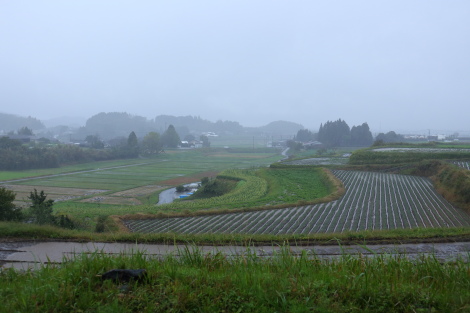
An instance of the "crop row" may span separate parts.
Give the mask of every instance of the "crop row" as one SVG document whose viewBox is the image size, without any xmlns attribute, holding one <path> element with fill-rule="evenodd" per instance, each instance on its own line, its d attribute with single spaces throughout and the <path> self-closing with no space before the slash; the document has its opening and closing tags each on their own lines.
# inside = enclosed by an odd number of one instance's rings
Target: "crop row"
<svg viewBox="0 0 470 313">
<path fill-rule="evenodd" d="M 344 183 L 346 191 L 343 197 L 339 200 L 327 203 L 282 209 L 192 217 L 162 218 L 147 220 L 128 220 L 124 222 L 132 232 L 153 233 L 171 232 L 188 234 L 211 233 L 220 233 L 233 234 L 237 233 L 254 234 L 305 234 L 382 229 L 448 227 L 470 226 L 470 215 L 453 206 L 435 192 L 429 180 L 421 177 L 391 174 L 337 170 L 333 173 Z"/>
<path fill-rule="evenodd" d="M 470 162 L 468 161 L 456 161 L 452 162 L 452 163 L 460 167 L 465 169 L 470 170 Z"/>
</svg>

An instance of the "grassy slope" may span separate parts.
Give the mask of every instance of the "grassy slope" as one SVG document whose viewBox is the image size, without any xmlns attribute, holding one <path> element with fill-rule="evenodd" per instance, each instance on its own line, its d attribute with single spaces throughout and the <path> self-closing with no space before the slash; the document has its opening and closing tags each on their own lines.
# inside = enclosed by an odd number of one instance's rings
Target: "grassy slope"
<svg viewBox="0 0 470 313">
<path fill-rule="evenodd" d="M 49 266 L 35 272 L 3 271 L 0 275 L 0 294 L 2 298 L 2 312 L 159 312 L 467 312 L 470 307 L 470 286 L 469 265 L 463 262 L 441 264 L 433 257 L 424 257 L 417 261 L 411 261 L 402 256 L 369 258 L 345 255 L 336 260 L 324 260 L 304 254 L 299 257 L 290 255 L 287 247 L 271 258 L 259 258 L 249 250 L 242 256 L 228 258 L 222 254 L 204 254 L 199 250 L 188 247 L 179 251 L 179 256 L 167 256 L 162 259 L 152 259 L 139 251 L 131 256 L 112 256 L 101 254 L 84 255 L 59 267 Z M 100 279 L 100 274 L 115 268 L 146 269 L 146 278 L 139 282 L 123 283 Z"/>
</svg>

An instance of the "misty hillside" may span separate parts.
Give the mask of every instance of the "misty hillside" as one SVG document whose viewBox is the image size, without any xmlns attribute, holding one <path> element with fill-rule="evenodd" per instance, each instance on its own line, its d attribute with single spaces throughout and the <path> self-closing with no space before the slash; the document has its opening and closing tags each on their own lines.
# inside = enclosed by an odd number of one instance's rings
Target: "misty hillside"
<svg viewBox="0 0 470 313">
<path fill-rule="evenodd" d="M 260 132 L 271 134 L 275 136 L 278 135 L 292 136 L 296 134 L 300 129 L 304 129 L 304 127 L 300 124 L 292 122 L 284 121 L 274 121 L 264 126 L 257 128 Z"/>
<path fill-rule="evenodd" d="M 162 133 L 171 125 L 173 125 L 181 138 L 188 134 L 200 134 L 206 132 L 213 132 L 219 135 L 226 135 L 267 133 L 274 136 L 292 136 L 296 134 L 299 129 L 303 129 L 302 125 L 296 123 L 284 121 L 277 121 L 261 127 L 244 127 L 235 121 L 225 121 L 219 120 L 215 122 L 210 121 L 197 116 L 178 116 L 162 115 L 156 116 L 154 120 L 143 117 L 124 113 L 110 112 L 112 113 L 100 113 L 88 119 L 85 128 L 80 130 L 90 134 L 98 134 L 105 138 L 124 136 L 133 130 L 139 138 L 151 131 Z"/>
<path fill-rule="evenodd" d="M 11 131 L 16 131 L 23 127 L 27 127 L 33 130 L 40 130 L 45 128 L 44 124 L 39 120 L 35 118 L 31 117 L 23 117 L 11 114 L 0 113 L 0 133 L 7 133 Z"/>
</svg>

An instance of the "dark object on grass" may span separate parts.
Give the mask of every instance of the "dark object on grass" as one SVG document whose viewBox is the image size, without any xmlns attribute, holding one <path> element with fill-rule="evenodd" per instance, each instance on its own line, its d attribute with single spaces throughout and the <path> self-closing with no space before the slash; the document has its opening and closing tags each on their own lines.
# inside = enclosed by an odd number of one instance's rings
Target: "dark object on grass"
<svg viewBox="0 0 470 313">
<path fill-rule="evenodd" d="M 144 269 L 138 269 L 134 270 L 128 269 L 113 269 L 101 275 L 102 280 L 112 280 L 116 282 L 128 282 L 132 280 L 138 281 L 142 281 L 146 276 L 146 270 Z"/>
</svg>

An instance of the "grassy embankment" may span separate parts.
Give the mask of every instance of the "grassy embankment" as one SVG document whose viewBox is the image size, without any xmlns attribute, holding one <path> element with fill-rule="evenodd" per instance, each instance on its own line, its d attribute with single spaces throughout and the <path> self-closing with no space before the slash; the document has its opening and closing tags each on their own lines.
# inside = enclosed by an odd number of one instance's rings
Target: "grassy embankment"
<svg viewBox="0 0 470 313">
<path fill-rule="evenodd" d="M 205 254 L 195 248 L 186 247 L 178 252 L 178 256 L 169 255 L 159 259 L 152 259 L 143 252 L 137 252 L 130 256 L 111 256 L 98 253 L 80 256 L 72 262 L 67 262 L 59 267 L 51 265 L 33 272 L 1 271 L 0 278 L 1 312 L 197 312 L 468 312 L 470 308 L 470 265 L 461 261 L 441 264 L 434 257 L 424 257 L 412 262 L 404 256 L 378 256 L 369 258 L 358 256 L 343 255 L 337 259 L 325 260 L 305 253 L 297 257 L 290 254 L 287 248 L 269 258 L 258 257 L 248 249 L 244 255 L 229 258 L 222 254 Z M 146 269 L 147 275 L 142 281 L 123 283 L 100 279 L 100 275 L 114 268 L 129 269 Z"/>
</svg>

